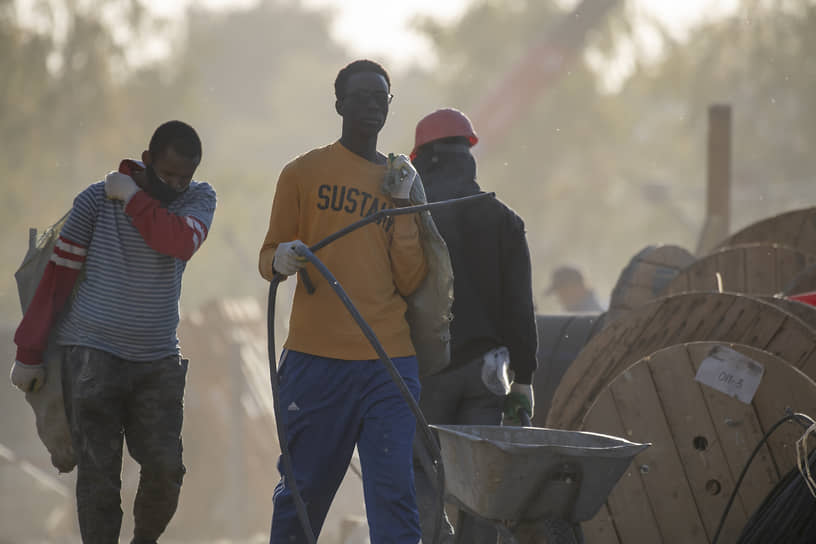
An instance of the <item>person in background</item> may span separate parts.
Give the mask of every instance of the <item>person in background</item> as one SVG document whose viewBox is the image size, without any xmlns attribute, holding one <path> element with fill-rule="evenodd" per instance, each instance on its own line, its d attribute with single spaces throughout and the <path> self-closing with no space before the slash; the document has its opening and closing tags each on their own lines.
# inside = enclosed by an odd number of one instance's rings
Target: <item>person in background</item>
<svg viewBox="0 0 816 544">
<path fill-rule="evenodd" d="M 554 270 L 550 285 L 544 293 L 548 296 L 555 294 L 564 310 L 568 312 L 603 312 L 604 310 L 599 303 L 594 292 L 585 284 L 583 276 L 578 269 L 568 266 L 561 266 Z"/>
<path fill-rule="evenodd" d="M 531 264 L 523 220 L 497 198 L 487 198 L 467 205 L 445 207 L 432 212 L 433 219 L 448 246 L 454 273 L 453 320 L 451 324 L 451 363 L 443 372 L 422 379 L 421 409 L 429 423 L 455 425 L 495 425 L 519 423 L 519 408 L 532 417 L 534 405 L 532 378 L 536 368 L 537 337 L 531 279 Z M 476 160 L 470 152 L 478 138 L 468 117 L 456 109 L 446 108 L 430 113 L 418 122 L 415 132 L 415 146 L 411 157 L 423 183 L 429 203 L 481 193 L 476 177 Z M 428 542 L 438 515 L 429 476 L 417 466 L 417 483 L 423 533 Z M 462 513 L 456 542 L 472 544 L 495 544 L 498 532 L 489 524 Z M 450 524 L 444 524 L 448 542 L 452 542 Z"/>
<path fill-rule="evenodd" d="M 187 361 L 181 357 L 177 333 L 182 277 L 188 262 L 208 236 L 216 205 L 216 193 L 209 184 L 191 180 L 202 158 L 201 141 L 191 125 L 171 120 L 156 129 L 140 161 L 126 159 L 103 180 L 88 187 L 76 197 L 39 286 L 14 336 L 17 352 L 10 376 L 13 384 L 24 391 L 35 392 L 46 380 L 43 357 L 52 327 L 56 326 L 56 343 L 63 350 L 62 377 L 66 408 L 77 465 L 76 497 L 81 535 L 84 544 L 108 544 L 118 542 L 122 518 L 120 493 L 124 438 L 131 455 L 142 467 L 134 508 L 135 527 L 132 544 L 155 544 L 176 512 L 184 471 L 181 434 Z M 56 320 L 78 282 L 78 290 L 66 316 Z"/>
<path fill-rule="evenodd" d="M 299 277 L 295 291 L 289 331 L 279 365 L 279 420 L 285 426 L 294 472 L 315 537 L 319 534 L 333 498 L 345 474 L 356 445 L 359 453 L 370 536 L 372 544 L 415 544 L 421 539 L 413 478 L 412 451 L 416 417 L 369 342 L 326 280 L 298 254 L 298 248 L 312 245 L 343 228 L 381 209 L 408 205 L 416 171 L 404 155 L 391 160 L 377 150 L 378 135 L 387 117 L 392 96 L 390 77 L 382 66 L 369 60 L 356 60 L 339 71 L 335 81 L 335 109 L 343 120 L 340 140 L 299 156 L 283 168 L 276 186 L 268 230 L 259 255 L 260 274 L 270 282 L 277 275 L 290 276 L 305 267 L 316 288 L 310 295 Z M 322 248 L 317 256 L 329 268 L 372 329 L 414 397 L 419 397 L 418 366 L 406 316 L 405 297 L 417 289 L 428 271 L 415 214 L 372 223 Z M 275 489 L 270 543 L 276 544 L 302 543 L 308 541 L 297 515 L 293 494 L 279 462 L 281 478 Z M 382 192 L 386 172 L 404 171 L 390 194 Z"/>
</svg>

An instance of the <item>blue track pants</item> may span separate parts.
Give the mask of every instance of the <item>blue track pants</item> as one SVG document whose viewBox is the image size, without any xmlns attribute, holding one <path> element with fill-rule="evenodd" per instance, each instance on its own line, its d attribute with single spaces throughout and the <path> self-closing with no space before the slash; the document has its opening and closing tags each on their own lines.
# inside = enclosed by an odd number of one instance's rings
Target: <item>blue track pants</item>
<svg viewBox="0 0 816 544">
<path fill-rule="evenodd" d="M 349 361 L 325 358 L 292 351 L 284 351 L 279 372 L 281 417 L 285 420 L 287 436 L 296 479 L 308 512 L 314 534 L 318 535 L 333 499 L 346 472 L 356 444 L 360 457 L 366 510 L 372 544 L 416 544 L 421 536 L 416 504 L 412 458 L 412 443 L 415 431 L 415 417 L 380 360 Z M 278 467 L 282 477 L 275 490 L 270 544 L 298 544 L 307 542 L 279 459 Z M 414 397 L 418 399 L 420 389 L 416 357 L 394 358 L 394 364 Z"/>
</svg>

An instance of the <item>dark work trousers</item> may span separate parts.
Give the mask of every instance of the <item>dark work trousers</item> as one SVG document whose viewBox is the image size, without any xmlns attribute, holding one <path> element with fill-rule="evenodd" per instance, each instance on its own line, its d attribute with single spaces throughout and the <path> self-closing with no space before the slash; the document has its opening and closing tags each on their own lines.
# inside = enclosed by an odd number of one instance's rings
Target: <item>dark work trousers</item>
<svg viewBox="0 0 816 544">
<path fill-rule="evenodd" d="M 366 510 L 371 544 L 417 544 L 421 537 L 415 496 L 412 451 L 416 418 L 380 360 L 338 360 L 285 350 L 281 357 L 279 403 L 282 413 L 277 417 L 285 422 L 288 445 L 299 490 L 306 506 L 313 532 L 317 537 L 339 486 L 347 470 L 356 444 L 360 457 Z M 279 459 L 280 481 L 274 490 L 274 505 L 270 544 L 299 544 L 307 542 L 297 514 L 293 498 Z M 419 396 L 419 383 L 416 357 L 391 359 L 415 399 Z"/>
<path fill-rule="evenodd" d="M 420 406 L 428 424 L 459 425 L 501 425 L 505 397 L 491 393 L 481 380 L 482 359 L 480 358 L 465 364 L 432 376 L 421 378 L 422 392 Z M 437 507 L 438 503 L 434 483 L 417 462 L 415 466 L 417 497 L 424 543 L 431 544 L 434 525 L 438 515 Z M 498 537 L 496 529 L 489 523 L 460 511 L 455 540 L 448 536 L 442 539 L 443 544 L 496 544 Z M 446 517 L 443 521 L 442 535 L 450 535 L 452 530 Z"/>
<path fill-rule="evenodd" d="M 64 347 L 63 388 L 78 470 L 76 490 L 80 530 L 83 544 L 109 544 L 118 542 L 122 518 L 120 491 L 124 437 L 132 457 L 140 464 L 140 479 L 134 506 L 134 543 L 155 543 L 175 513 L 185 468 L 182 462 L 181 432 L 183 415 L 183 398 L 188 360 L 173 356 L 150 362 L 130 362 L 99 350 L 78 346 Z"/>
</svg>

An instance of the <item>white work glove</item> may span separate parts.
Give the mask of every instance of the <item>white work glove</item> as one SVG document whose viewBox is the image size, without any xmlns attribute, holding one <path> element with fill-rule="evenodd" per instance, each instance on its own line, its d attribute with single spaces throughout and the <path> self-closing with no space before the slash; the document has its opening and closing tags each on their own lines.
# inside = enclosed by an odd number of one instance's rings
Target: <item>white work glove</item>
<svg viewBox="0 0 816 544">
<path fill-rule="evenodd" d="M 290 242 L 286 242 L 279 244 L 275 252 L 273 263 L 273 267 L 275 271 L 283 275 L 288 276 L 294 274 L 300 269 L 304 267 L 308 262 L 306 258 L 296 253 L 295 248 L 307 248 L 303 242 L 299 240 L 295 240 Z"/>
<path fill-rule="evenodd" d="M 141 189 L 131 177 L 125 174 L 118 172 L 111 172 L 106 176 L 105 183 L 105 191 L 107 199 L 120 200 L 127 204 L 133 195 Z"/>
<path fill-rule="evenodd" d="M 19 361 L 15 360 L 11 370 L 10 377 L 11 383 L 24 392 L 36 392 L 41 388 L 46 379 L 45 368 L 43 364 L 26 364 Z"/>
<path fill-rule="evenodd" d="M 393 199 L 404 200 L 409 200 L 411 188 L 414 182 L 418 177 L 418 173 L 408 157 L 402 154 L 398 155 L 389 155 L 387 163 L 387 167 L 386 176 L 383 189 L 385 193 L 390 195 Z"/>
</svg>

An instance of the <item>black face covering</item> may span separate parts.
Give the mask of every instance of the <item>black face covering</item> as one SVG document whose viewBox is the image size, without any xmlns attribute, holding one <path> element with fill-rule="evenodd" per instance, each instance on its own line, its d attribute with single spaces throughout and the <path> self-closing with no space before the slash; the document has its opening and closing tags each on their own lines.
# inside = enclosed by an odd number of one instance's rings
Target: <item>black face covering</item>
<svg viewBox="0 0 816 544">
<path fill-rule="evenodd" d="M 414 164 L 423 182 L 428 200 L 432 202 L 471 195 L 478 193 L 480 189 L 476 181 L 476 163 L 467 145 L 454 145 L 434 143 L 421 147 L 418 151 Z"/>
<path fill-rule="evenodd" d="M 180 196 L 183 192 L 178 192 L 162 181 L 156 173 L 152 166 L 148 165 L 145 169 L 146 178 L 149 186 L 146 188 L 146 192 L 166 205 L 170 203 Z"/>
</svg>

